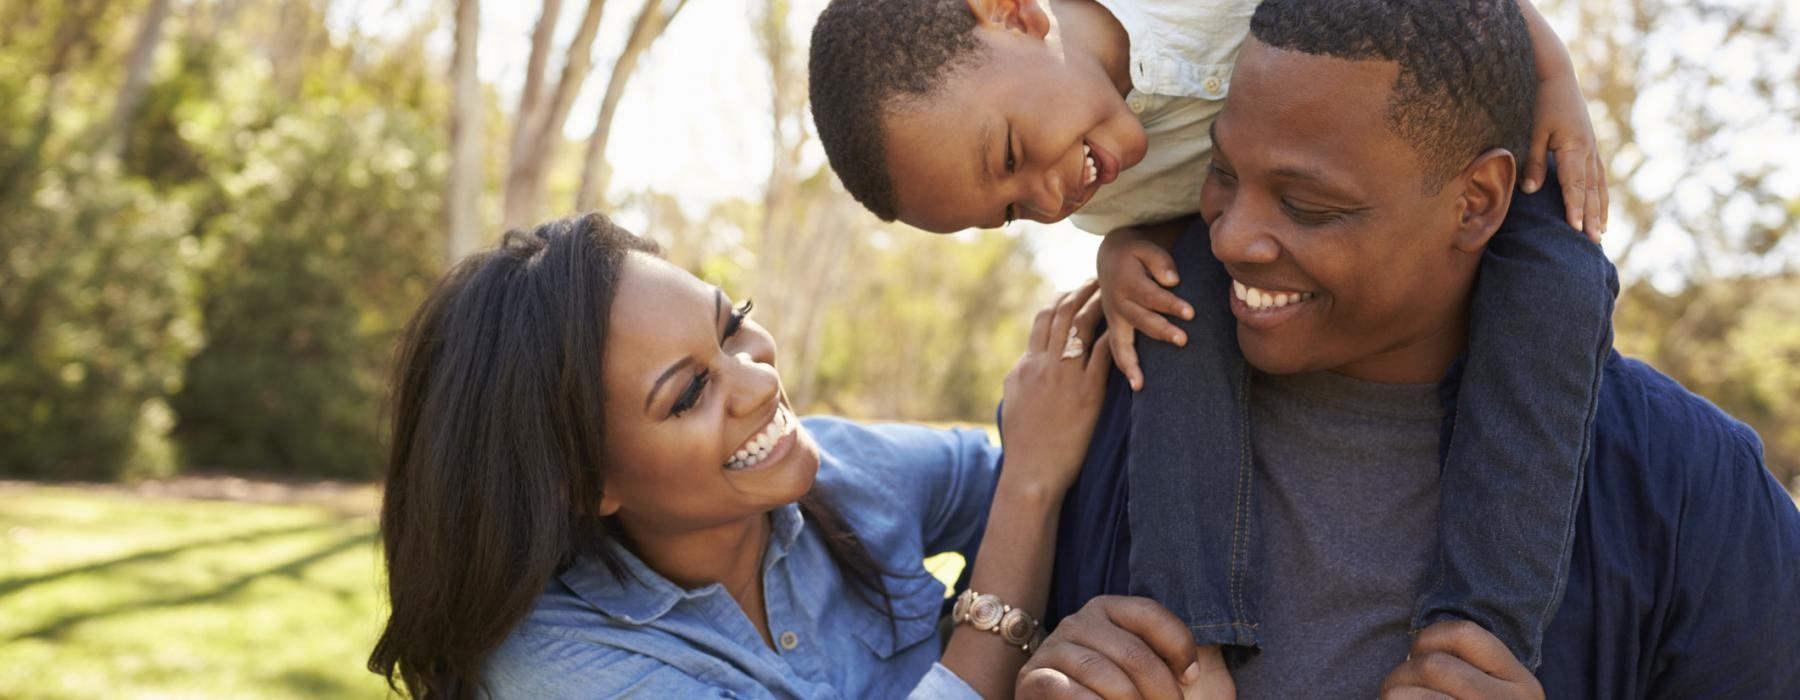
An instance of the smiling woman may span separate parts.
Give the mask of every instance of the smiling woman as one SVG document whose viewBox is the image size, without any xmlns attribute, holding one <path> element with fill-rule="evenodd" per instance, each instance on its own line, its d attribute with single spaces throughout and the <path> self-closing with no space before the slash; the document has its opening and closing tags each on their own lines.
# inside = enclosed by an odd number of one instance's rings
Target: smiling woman
<svg viewBox="0 0 1800 700">
<path fill-rule="evenodd" d="M 1092 285 L 1064 295 L 1037 317 L 1030 346 L 1007 381 L 1003 433 L 1030 437 L 1009 446 L 1005 476 L 985 433 L 795 417 L 782 389 L 772 337 L 722 291 L 661 260 L 654 246 L 594 214 L 509 233 L 497 248 L 473 255 L 452 270 L 414 317 L 399 352 L 393 397 L 393 441 L 382 518 L 392 613 L 368 666 L 417 697 L 586 697 L 636 693 L 669 698 L 727 691 L 745 696 L 1008 696 L 1043 611 L 1057 515 L 1092 429 L 1111 359 L 1091 332 L 1099 313 Z M 968 600 L 944 657 L 935 632 L 945 590 L 921 565 L 931 553 L 973 551 L 979 543 Z"/>
</svg>

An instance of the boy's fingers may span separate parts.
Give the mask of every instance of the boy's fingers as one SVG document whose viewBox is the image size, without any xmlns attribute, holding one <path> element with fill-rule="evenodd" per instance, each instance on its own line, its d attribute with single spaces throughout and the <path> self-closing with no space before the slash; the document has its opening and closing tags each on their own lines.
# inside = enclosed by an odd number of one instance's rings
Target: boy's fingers
<svg viewBox="0 0 1800 700">
<path fill-rule="evenodd" d="M 1610 210 L 1610 202 L 1608 184 L 1606 173 L 1605 160 L 1596 152 L 1593 158 L 1594 165 L 1593 170 L 1594 180 L 1597 184 L 1600 197 L 1599 210 L 1599 234 L 1604 235 L 1607 229 Z"/>
<path fill-rule="evenodd" d="M 1097 377 L 1103 387 L 1104 378 L 1115 356 L 1115 345 L 1117 336 L 1127 336 L 1131 334 L 1128 328 L 1124 333 L 1114 333 L 1109 329 L 1095 339 L 1092 351 L 1087 361 L 1087 368 L 1092 376 Z M 1125 343 L 1128 351 L 1130 350 L 1130 341 L 1126 339 Z M 1132 359 L 1135 371 L 1135 354 Z M 1127 372 L 1128 380 L 1131 373 Z"/>
<path fill-rule="evenodd" d="M 1531 147 L 1523 171 L 1524 175 L 1521 185 L 1522 191 L 1528 194 L 1536 192 L 1545 180 L 1547 156 L 1548 134 L 1541 129 L 1536 129 L 1533 134 Z"/>
<path fill-rule="evenodd" d="M 1181 347 L 1185 347 L 1187 335 L 1161 314 L 1131 302 L 1124 302 L 1121 314 L 1130 325 L 1149 337 Z"/>
<path fill-rule="evenodd" d="M 1154 286 L 1140 286 L 1133 289 L 1130 295 L 1134 302 L 1149 309 L 1185 320 L 1193 320 L 1194 310 L 1191 305 L 1170 290 Z"/>
<path fill-rule="evenodd" d="M 1561 179 L 1565 201 L 1566 217 L 1569 225 L 1578 231 L 1587 232 L 1585 224 L 1588 205 L 1587 200 L 1589 186 L 1587 169 L 1585 165 L 1588 161 L 1588 153 L 1575 145 L 1566 145 L 1557 151 L 1559 162 L 1567 164 L 1565 168 L 1560 168 L 1558 174 Z"/>
<path fill-rule="evenodd" d="M 1135 255 L 1154 280 L 1164 287 L 1172 287 L 1179 283 L 1179 275 L 1172 257 L 1168 251 L 1158 245 L 1140 246 L 1139 250 L 1134 251 Z"/>
</svg>

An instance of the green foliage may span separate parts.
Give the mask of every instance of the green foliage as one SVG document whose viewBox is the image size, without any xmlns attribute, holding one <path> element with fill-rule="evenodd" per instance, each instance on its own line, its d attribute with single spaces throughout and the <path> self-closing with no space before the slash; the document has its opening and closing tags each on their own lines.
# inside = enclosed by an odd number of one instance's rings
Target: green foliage
<svg viewBox="0 0 1800 700">
<path fill-rule="evenodd" d="M 441 150 L 437 132 L 419 115 L 356 110 L 318 115 L 283 116 L 255 139 L 242 168 L 223 183 L 235 204 L 207 223 L 204 301 L 206 346 L 190 362 L 185 390 L 173 402 L 181 418 L 177 435 L 189 465 L 310 475 L 373 476 L 379 472 L 379 408 L 388 351 L 408 311 L 422 298 L 442 256 L 436 212 L 442 176 L 426 155 Z"/>
<path fill-rule="evenodd" d="M 173 466 L 160 439 L 170 419 L 164 397 L 179 386 L 181 365 L 195 341 L 193 308 L 189 300 L 181 232 L 186 216 L 183 207 L 158 201 L 146 188 L 104 171 L 57 168 L 38 175 L 30 184 L 31 200 L 16 197 L 0 203 L 7 234 L 0 242 L 0 326 L 6 330 L 0 337 L 0 475 L 94 479 L 167 473 Z"/>
<path fill-rule="evenodd" d="M 298 2 L 280 13 L 232 12 L 203 3 L 171 20 L 146 93 L 120 135 L 111 134 L 111 112 L 138 9 L 120 11 L 102 3 L 30 4 L 0 9 L 8 41 L 0 50 L 0 251 L 0 475 L 91 478 L 167 474 L 178 465 L 302 475 L 372 476 L 379 470 L 379 409 L 386 359 L 396 333 L 441 267 L 440 221 L 445 90 L 422 57 L 423 33 L 393 41 L 330 36 L 318 7 Z"/>
<path fill-rule="evenodd" d="M 1046 283 L 1032 266 L 1030 253 L 1023 238 L 1000 231 L 984 231 L 954 238 L 930 236 L 908 231 L 885 237 L 868 256 L 858 259 L 859 279 L 827 312 L 815 395 L 822 408 L 849 415 L 898 420 L 992 421 L 1001 394 L 1002 380 L 1023 351 L 1034 312 L 1048 299 Z"/>
</svg>

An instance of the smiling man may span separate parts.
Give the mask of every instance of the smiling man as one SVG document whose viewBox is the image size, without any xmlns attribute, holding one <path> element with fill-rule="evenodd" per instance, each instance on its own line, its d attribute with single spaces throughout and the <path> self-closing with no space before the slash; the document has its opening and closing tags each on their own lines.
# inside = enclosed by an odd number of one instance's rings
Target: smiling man
<svg viewBox="0 0 1800 700">
<path fill-rule="evenodd" d="M 1253 471 L 1239 501 L 1252 580 L 1260 579 L 1260 650 L 1239 656 L 1231 677 L 1243 697 L 1360 697 L 1435 693 L 1459 697 L 1800 697 L 1800 514 L 1763 467 L 1761 443 L 1752 431 L 1643 363 L 1613 355 L 1607 362 L 1571 541 L 1569 570 L 1534 673 L 1477 625 L 1448 623 L 1414 630 L 1414 597 L 1431 581 L 1437 521 L 1469 511 L 1474 493 L 1440 494 L 1441 455 L 1464 425 L 1451 413 L 1471 324 L 1471 300 L 1482 252 L 1508 212 L 1525 226 L 1559 226 L 1560 187 L 1515 196 L 1518 151 L 1529 122 L 1507 120 L 1509 102 L 1472 81 L 1474 50 L 1418 67 L 1387 58 L 1460 16 L 1364 0 L 1288 0 L 1263 3 L 1238 61 L 1232 93 L 1215 125 L 1215 158 L 1202 194 L 1203 222 L 1177 240 L 1172 253 L 1182 267 L 1224 264 L 1231 290 L 1181 286 L 1177 292 L 1194 305 L 1230 303 L 1239 347 L 1251 368 Z M 1170 688 L 1181 676 L 1192 636 L 1179 620 L 1146 599 L 1115 597 L 1130 590 L 1129 538 L 1174 539 L 1181 530 L 1131 533 L 1126 516 L 1132 499 L 1181 495 L 1129 493 L 1123 475 L 1127 461 L 1180 463 L 1183 423 L 1195 391 L 1182 385 L 1206 346 L 1147 345 L 1142 352 L 1150 390 L 1136 397 L 1116 385 L 1062 519 L 1085 532 L 1060 538 L 1050 618 L 1071 612 L 1021 675 L 1021 695 L 1088 697 Z M 1470 548 L 1442 555 L 1504 561 L 1517 553 Z M 1514 303 L 1557 304 L 1557 290 L 1549 288 Z M 1535 485 L 1494 481 L 1519 492 Z M 1501 516 L 1490 527 L 1518 527 Z"/>
</svg>

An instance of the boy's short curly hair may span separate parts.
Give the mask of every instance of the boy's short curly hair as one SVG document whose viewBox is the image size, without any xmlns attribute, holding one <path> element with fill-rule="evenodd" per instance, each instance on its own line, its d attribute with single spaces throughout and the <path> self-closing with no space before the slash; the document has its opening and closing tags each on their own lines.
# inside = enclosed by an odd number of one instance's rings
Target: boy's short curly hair
<svg viewBox="0 0 1800 700">
<path fill-rule="evenodd" d="M 1353 60 L 1395 61 L 1400 68 L 1385 115 L 1389 128 L 1412 147 L 1424 163 L 1426 192 L 1435 192 L 1474 157 L 1491 148 L 1504 148 L 1522 160 L 1529 150 L 1537 83 L 1529 29 L 1514 0 L 1266 0 L 1256 9 L 1251 21 L 1251 35 L 1270 47 L 1309 54 Z"/>
<path fill-rule="evenodd" d="M 898 217 L 893 182 L 889 176 L 883 144 L 885 115 L 904 99 L 929 97 L 941 87 L 945 78 L 984 55 L 984 45 L 975 34 L 976 18 L 964 0 L 831 0 L 813 28 L 809 61 L 810 102 L 814 121 L 831 166 L 852 196 L 883 221 L 893 221 Z"/>
</svg>

